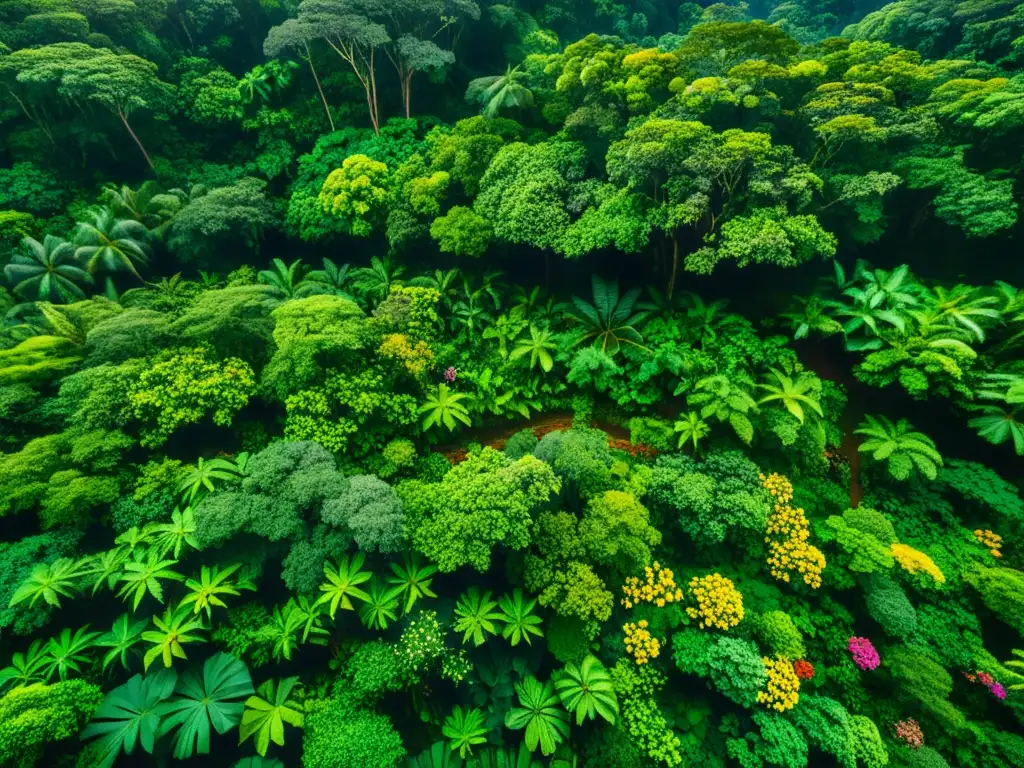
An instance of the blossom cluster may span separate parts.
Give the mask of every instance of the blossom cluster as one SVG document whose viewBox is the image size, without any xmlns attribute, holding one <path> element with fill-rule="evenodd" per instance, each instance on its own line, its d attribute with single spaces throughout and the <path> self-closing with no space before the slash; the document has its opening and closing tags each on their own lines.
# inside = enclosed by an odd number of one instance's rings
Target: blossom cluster
<svg viewBox="0 0 1024 768">
<path fill-rule="evenodd" d="M 625 595 L 621 602 L 624 607 L 631 608 L 640 603 L 652 603 L 662 608 L 668 603 L 679 602 L 684 598 L 683 591 L 675 584 L 673 570 L 666 568 L 662 568 L 659 562 L 655 561 L 652 567 L 645 567 L 645 580 L 642 584 L 638 577 L 628 577 L 622 588 Z"/>
<path fill-rule="evenodd" d="M 635 623 L 629 622 L 622 627 L 625 634 L 625 646 L 627 653 L 633 656 L 638 665 L 646 664 L 650 659 L 659 657 L 660 651 L 660 642 L 657 638 L 653 637 L 647 628 L 649 624 L 645 619 Z"/>
<path fill-rule="evenodd" d="M 990 530 L 984 530 L 978 529 L 973 532 L 976 541 L 986 547 L 994 558 L 1000 558 L 1003 541 L 1002 537 Z"/>
<path fill-rule="evenodd" d="M 913 749 L 917 749 L 924 745 L 924 737 L 923 732 L 918 722 L 911 718 L 894 723 L 894 730 L 896 738 L 904 743 L 909 747 Z"/>
<path fill-rule="evenodd" d="M 891 547 L 892 554 L 897 563 L 906 571 L 912 573 L 925 572 L 938 584 L 944 583 L 946 579 L 943 573 L 928 555 L 902 543 L 894 543 Z"/>
<path fill-rule="evenodd" d="M 822 585 L 821 574 L 826 564 L 824 556 L 820 550 L 809 544 L 809 524 L 803 509 L 792 507 L 789 503 L 793 497 L 793 488 L 788 479 L 774 472 L 769 476 L 761 475 L 762 486 L 773 497 L 774 505 L 767 523 L 765 541 L 768 545 L 767 564 L 772 577 L 790 583 L 794 571 L 810 588 L 817 589 Z"/>
<path fill-rule="evenodd" d="M 815 675 L 815 670 L 813 664 L 805 660 L 798 660 L 793 663 L 794 671 L 797 677 L 802 680 L 811 680 Z"/>
<path fill-rule="evenodd" d="M 976 674 L 965 673 L 965 677 L 971 682 L 979 682 L 986 686 L 997 699 L 1003 700 L 1007 697 L 1007 692 L 1004 686 L 998 682 L 989 674 L 985 672 L 979 672 Z"/>
<path fill-rule="evenodd" d="M 700 619 L 700 628 L 713 627 L 719 629 L 726 630 L 737 625 L 744 617 L 742 594 L 737 590 L 731 580 L 716 573 L 706 576 L 692 578 L 688 585 L 691 595 L 696 601 L 696 607 L 687 607 L 687 613 L 691 618 Z"/>
<path fill-rule="evenodd" d="M 848 642 L 848 647 L 854 662 L 861 670 L 874 670 L 880 665 L 880 658 L 878 653 L 869 639 L 860 637 L 851 637 Z"/>
<path fill-rule="evenodd" d="M 766 689 L 757 693 L 757 701 L 778 712 L 783 712 L 796 706 L 799 700 L 799 693 L 800 681 L 791 663 L 787 660 L 780 657 L 773 659 L 763 656 L 762 661 L 768 677 Z"/>
</svg>

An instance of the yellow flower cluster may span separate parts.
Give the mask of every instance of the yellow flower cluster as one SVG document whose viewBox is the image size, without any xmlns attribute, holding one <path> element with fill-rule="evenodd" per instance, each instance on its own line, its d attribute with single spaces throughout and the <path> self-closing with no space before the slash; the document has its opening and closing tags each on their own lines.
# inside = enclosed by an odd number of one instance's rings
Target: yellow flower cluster
<svg viewBox="0 0 1024 768">
<path fill-rule="evenodd" d="M 979 530 L 974 531 L 975 539 L 981 544 L 989 549 L 991 555 L 995 558 L 999 558 L 1002 556 L 1000 551 L 1002 546 L 1003 540 L 1001 536 L 990 530 Z"/>
<path fill-rule="evenodd" d="M 780 474 L 776 473 L 766 476 L 761 472 L 760 477 L 762 485 L 774 499 L 777 504 L 788 504 L 793 498 L 793 487 L 788 478 Z"/>
<path fill-rule="evenodd" d="M 623 626 L 625 637 L 625 647 L 627 652 L 634 657 L 637 665 L 647 664 L 650 659 L 659 657 L 660 652 L 660 642 L 657 638 L 653 637 L 647 628 L 649 624 L 645 619 L 635 623 L 629 622 Z"/>
<path fill-rule="evenodd" d="M 659 562 L 655 561 L 652 567 L 645 567 L 645 582 L 641 583 L 638 577 L 628 577 L 622 588 L 626 596 L 620 601 L 625 608 L 631 608 L 640 603 L 651 603 L 663 608 L 667 603 L 680 602 L 683 598 L 683 591 L 677 587 L 672 569 L 661 567 Z"/>
<path fill-rule="evenodd" d="M 943 573 L 928 555 L 902 543 L 894 543 L 891 547 L 892 555 L 903 569 L 911 573 L 925 572 L 937 583 L 944 583 L 946 579 Z"/>
<path fill-rule="evenodd" d="M 791 579 L 791 573 L 796 572 L 808 586 L 816 589 L 821 586 L 821 574 L 826 564 L 824 556 L 820 550 L 809 544 L 809 524 L 803 509 L 792 507 L 789 502 L 793 500 L 793 486 L 785 476 L 774 473 L 767 476 L 761 475 L 762 486 L 773 498 L 775 503 L 767 521 L 765 541 L 769 548 L 767 564 L 773 577 L 788 583 Z"/>
<path fill-rule="evenodd" d="M 767 688 L 757 694 L 757 701 L 778 712 L 783 712 L 797 706 L 799 695 L 800 681 L 794 670 L 793 663 L 780 657 L 773 659 L 763 656 L 762 661 L 768 677 Z"/>
<path fill-rule="evenodd" d="M 731 580 L 716 573 L 702 577 L 694 577 L 688 584 L 690 591 L 697 603 L 697 607 L 687 607 L 687 614 L 694 619 L 699 618 L 701 628 L 713 627 L 719 629 L 726 630 L 737 625 L 744 617 L 742 595 L 735 587 Z"/>
<path fill-rule="evenodd" d="M 417 377 L 421 376 L 432 362 L 434 358 L 433 352 L 424 340 L 420 340 L 412 343 L 409 336 L 404 334 L 389 334 L 384 336 L 378 351 L 384 357 L 401 362 L 410 374 Z"/>
</svg>

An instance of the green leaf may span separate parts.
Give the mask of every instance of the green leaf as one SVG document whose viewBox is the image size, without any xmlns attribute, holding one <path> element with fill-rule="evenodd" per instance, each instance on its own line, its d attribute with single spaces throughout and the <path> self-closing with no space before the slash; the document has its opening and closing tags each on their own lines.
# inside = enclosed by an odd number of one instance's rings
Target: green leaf
<svg viewBox="0 0 1024 768">
<path fill-rule="evenodd" d="M 158 705 L 158 715 L 164 718 L 160 728 L 160 737 L 178 730 L 174 738 L 174 756 L 178 759 L 189 759 L 194 753 L 209 754 L 211 726 L 219 734 L 223 735 L 240 723 L 244 707 L 241 699 L 253 693 L 252 682 L 246 664 L 223 652 L 206 659 L 201 672 L 190 668 L 179 678 L 175 691 L 176 696 Z"/>
<path fill-rule="evenodd" d="M 284 724 L 301 727 L 304 720 L 300 703 L 288 698 L 298 683 L 298 677 L 289 677 L 281 680 L 276 686 L 273 680 L 266 681 L 257 690 L 256 695 L 250 697 L 245 703 L 245 710 L 241 720 L 239 745 L 254 735 L 257 752 L 262 756 L 266 754 L 271 741 L 279 746 L 284 746 Z"/>
<path fill-rule="evenodd" d="M 173 693 L 178 675 L 172 670 L 161 670 L 151 675 L 136 675 L 123 685 L 109 692 L 81 734 L 83 740 L 99 737 L 102 747 L 98 757 L 100 762 L 94 768 L 109 768 L 121 752 L 131 756 L 137 744 L 141 744 L 144 751 L 152 755 L 160 724 L 159 705 Z"/>
<path fill-rule="evenodd" d="M 515 730 L 525 729 L 525 742 L 531 753 L 539 747 L 543 755 L 548 756 L 552 755 L 559 744 L 569 735 L 568 715 L 561 706 L 558 696 L 554 692 L 550 681 L 541 684 L 532 674 L 514 686 L 521 706 L 510 709 L 506 714 L 505 721 L 506 727 Z"/>
</svg>

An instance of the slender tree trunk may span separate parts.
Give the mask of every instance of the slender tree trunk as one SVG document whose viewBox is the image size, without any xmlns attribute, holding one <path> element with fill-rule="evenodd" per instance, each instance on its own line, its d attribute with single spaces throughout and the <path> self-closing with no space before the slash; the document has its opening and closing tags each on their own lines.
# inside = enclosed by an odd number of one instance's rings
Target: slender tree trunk
<svg viewBox="0 0 1024 768">
<path fill-rule="evenodd" d="M 404 78 L 403 87 L 403 99 L 405 106 L 405 112 L 406 118 L 411 118 L 411 83 L 414 72 L 410 69 Z"/>
<path fill-rule="evenodd" d="M 673 248 L 671 273 L 667 289 L 667 295 L 670 300 L 672 298 L 678 273 L 679 255 L 679 249 L 678 234 L 673 230 L 671 237 Z"/>
<path fill-rule="evenodd" d="M 372 92 L 371 111 L 371 117 L 375 133 L 375 135 L 379 135 L 380 131 L 380 125 L 378 101 L 375 73 L 375 51 L 371 48 L 369 62 L 369 78 Z"/>
<path fill-rule="evenodd" d="M 318 91 L 324 107 L 332 132 L 336 130 L 334 122 L 318 76 L 314 66 L 308 44 L 304 44 L 306 53 L 310 68 L 317 86 Z"/>
<path fill-rule="evenodd" d="M 20 97 L 8 88 L 8 93 L 12 96 L 21 108 L 26 117 L 42 132 L 52 144 L 56 144 L 54 137 L 48 127 L 43 120 L 34 116 Z"/>
<path fill-rule="evenodd" d="M 149 167 L 155 172 L 155 168 L 151 159 L 143 144 L 133 130 L 127 120 L 126 116 L 122 110 L 118 108 L 117 113 L 126 128 L 144 156 Z"/>
</svg>

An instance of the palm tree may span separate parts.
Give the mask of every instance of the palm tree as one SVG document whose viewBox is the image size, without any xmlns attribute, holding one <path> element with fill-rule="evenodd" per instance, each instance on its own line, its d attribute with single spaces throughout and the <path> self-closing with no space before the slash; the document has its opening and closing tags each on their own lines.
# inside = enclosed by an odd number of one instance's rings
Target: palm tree
<svg viewBox="0 0 1024 768">
<path fill-rule="evenodd" d="M 392 266 L 390 259 L 381 259 L 373 256 L 369 267 L 359 268 L 352 270 L 352 283 L 357 292 L 361 294 L 374 303 L 378 303 L 388 296 L 392 284 L 399 280 L 406 269 L 402 266 Z"/>
<path fill-rule="evenodd" d="M 336 295 L 351 298 L 347 286 L 350 280 L 350 265 L 346 263 L 340 266 L 327 257 L 322 260 L 323 269 L 310 271 L 303 282 L 309 284 L 314 284 L 324 287 Z"/>
<path fill-rule="evenodd" d="M 190 201 L 179 189 L 166 192 L 155 181 L 146 181 L 135 191 L 126 185 L 119 188 L 112 184 L 106 185 L 99 198 L 116 217 L 136 221 L 144 225 L 154 234 L 161 236 L 170 225 L 175 214 Z"/>
<path fill-rule="evenodd" d="M 148 231 L 145 225 L 132 219 L 117 219 L 107 208 L 94 212 L 92 222 L 78 222 L 72 238 L 77 246 L 76 258 L 84 262 L 89 273 L 94 275 L 100 272 L 107 272 L 106 285 L 108 294 L 113 291 L 112 273 L 128 271 L 141 282 L 145 283 L 137 268 L 149 265 L 151 250 L 147 242 Z"/>
<path fill-rule="evenodd" d="M 620 298 L 618 280 L 607 281 L 594 274 L 592 280 L 593 304 L 574 296 L 570 314 L 583 326 L 583 333 L 576 343 L 591 342 L 609 356 L 614 356 L 623 344 L 629 344 L 648 351 L 641 343 L 642 337 L 635 327 L 647 317 L 647 311 L 635 311 L 641 288 L 634 288 L 628 291 Z"/>
<path fill-rule="evenodd" d="M 286 298 L 290 299 L 295 297 L 303 281 L 306 269 L 301 260 L 294 260 L 291 265 L 286 265 L 279 257 L 272 260 L 270 269 L 260 271 L 258 275 L 259 282 L 270 286 Z"/>
<path fill-rule="evenodd" d="M 22 298 L 31 301 L 48 301 L 52 303 L 67 303 L 74 299 L 85 299 L 85 294 L 80 285 L 92 285 L 93 281 L 90 275 L 80 267 L 75 257 L 75 248 L 72 243 L 51 235 L 46 235 L 42 243 L 30 237 L 25 237 L 22 241 L 24 252 L 14 254 L 4 271 L 16 294 Z"/>
<path fill-rule="evenodd" d="M 531 107 L 535 103 L 531 90 L 519 82 L 527 76 L 518 65 L 514 67 L 509 65 L 505 74 L 474 79 L 469 84 L 465 97 L 468 102 L 482 104 L 482 114 L 488 118 L 496 118 L 502 109 Z"/>
</svg>

